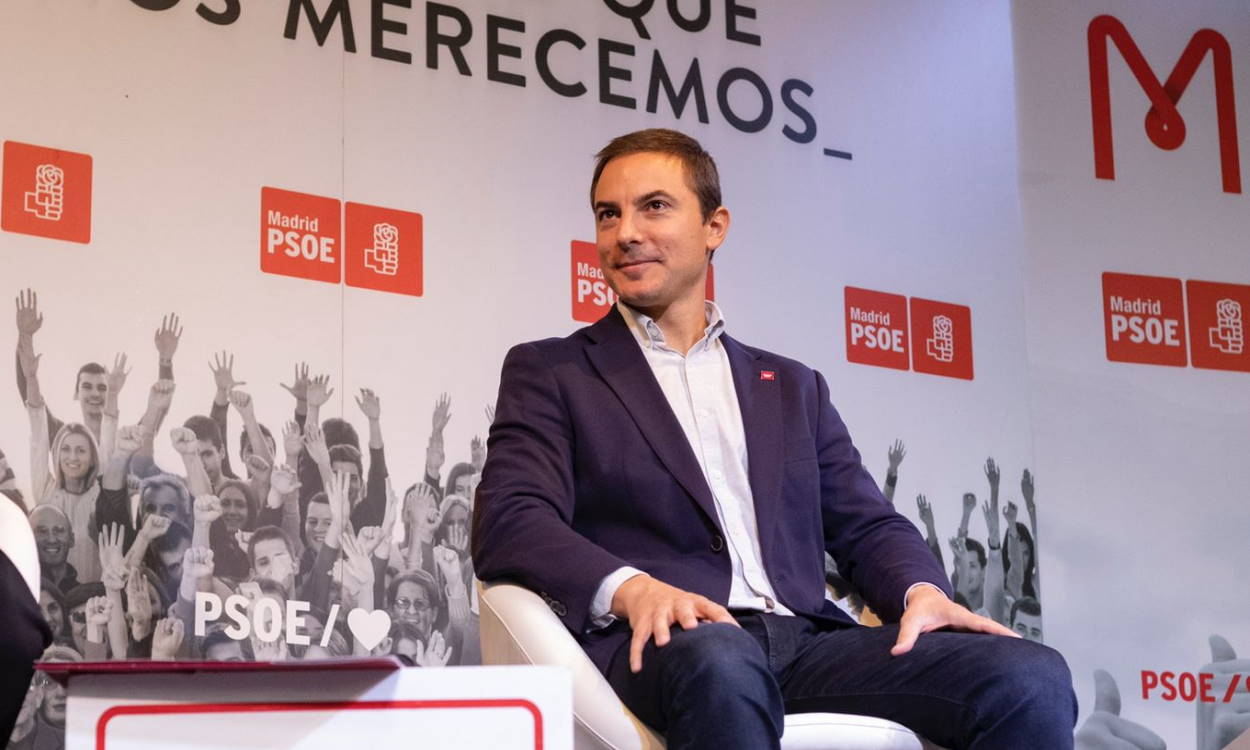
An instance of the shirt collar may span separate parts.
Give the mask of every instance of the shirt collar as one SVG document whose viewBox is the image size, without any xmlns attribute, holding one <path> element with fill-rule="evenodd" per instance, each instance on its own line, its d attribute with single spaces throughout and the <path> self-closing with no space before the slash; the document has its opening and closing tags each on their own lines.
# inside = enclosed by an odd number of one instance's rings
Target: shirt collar
<svg viewBox="0 0 1250 750">
<path fill-rule="evenodd" d="M 629 306 L 618 298 L 617 306 L 627 325 L 643 349 L 657 349 L 668 348 L 663 332 L 653 318 Z M 722 311 L 714 301 L 705 300 L 705 313 L 707 324 L 704 330 L 705 336 L 690 350 L 693 352 L 713 345 L 723 332 L 725 323 Z"/>
</svg>

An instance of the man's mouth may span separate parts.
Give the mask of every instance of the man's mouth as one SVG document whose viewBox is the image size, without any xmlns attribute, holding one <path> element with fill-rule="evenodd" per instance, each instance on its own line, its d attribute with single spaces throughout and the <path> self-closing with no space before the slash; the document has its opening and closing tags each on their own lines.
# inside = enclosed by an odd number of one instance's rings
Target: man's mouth
<svg viewBox="0 0 1250 750">
<path fill-rule="evenodd" d="M 52 556 L 59 555 L 63 548 L 61 543 L 48 543 L 43 546 L 43 550 L 47 555 Z"/>
<path fill-rule="evenodd" d="M 639 258 L 637 259 L 628 259 L 617 263 L 616 266 L 619 269 L 635 267 L 651 263 L 659 262 L 655 259 Z"/>
</svg>

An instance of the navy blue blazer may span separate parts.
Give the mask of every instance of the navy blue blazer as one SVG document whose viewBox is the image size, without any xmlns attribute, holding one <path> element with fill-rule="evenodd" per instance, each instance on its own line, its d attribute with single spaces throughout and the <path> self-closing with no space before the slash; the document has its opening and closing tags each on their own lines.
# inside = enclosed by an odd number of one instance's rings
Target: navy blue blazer
<svg viewBox="0 0 1250 750">
<path fill-rule="evenodd" d="M 505 358 L 486 462 L 476 496 L 472 547 L 476 575 L 483 581 L 510 580 L 540 593 L 602 671 L 629 636 L 628 622 L 592 631 L 588 607 L 603 577 L 628 564 L 668 583 L 725 605 L 730 591 L 731 565 L 712 496 L 693 451 L 628 326 L 615 306 L 602 320 L 565 338 L 524 343 L 511 349 Z M 926 580 L 951 593 L 943 570 L 913 524 L 895 512 L 863 465 L 820 374 L 798 362 L 747 346 L 722 334 L 740 404 L 749 459 L 749 474 L 765 571 L 781 602 L 798 614 L 846 626 L 854 623 L 825 598 L 823 552 L 831 552 L 839 568 L 885 621 L 900 618 L 907 587 Z"/>
</svg>

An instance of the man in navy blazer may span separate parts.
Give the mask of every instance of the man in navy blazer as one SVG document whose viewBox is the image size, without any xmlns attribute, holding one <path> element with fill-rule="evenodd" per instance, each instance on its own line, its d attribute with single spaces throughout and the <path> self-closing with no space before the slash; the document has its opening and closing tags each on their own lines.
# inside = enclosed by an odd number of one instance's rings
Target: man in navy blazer
<svg viewBox="0 0 1250 750">
<path fill-rule="evenodd" d="M 947 747 L 1071 747 L 1076 704 L 1067 667 L 1056 651 L 1018 639 L 1007 629 L 954 603 L 945 573 L 914 526 L 891 508 L 864 467 L 820 374 L 795 361 L 742 344 L 726 335 L 720 309 L 704 299 L 707 265 L 729 229 L 714 162 L 695 140 L 671 130 L 647 130 L 618 137 L 600 152 L 591 188 L 602 270 L 620 300 L 604 319 L 567 337 L 520 344 L 507 354 L 474 517 L 473 558 L 481 580 L 513 580 L 541 594 L 633 712 L 665 734 L 669 747 L 776 748 L 786 711 L 835 711 L 876 715 L 902 722 Z M 825 597 L 823 556 L 826 550 L 887 624 L 879 629 L 857 626 Z"/>
</svg>

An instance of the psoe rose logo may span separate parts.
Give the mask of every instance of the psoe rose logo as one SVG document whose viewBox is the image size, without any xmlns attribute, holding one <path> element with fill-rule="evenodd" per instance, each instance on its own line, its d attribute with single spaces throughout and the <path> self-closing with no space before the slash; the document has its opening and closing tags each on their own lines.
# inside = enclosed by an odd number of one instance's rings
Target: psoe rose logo
<svg viewBox="0 0 1250 750">
<path fill-rule="evenodd" d="M 1247 344 L 1246 317 L 1250 310 L 1250 285 L 1194 280 L 1186 280 L 1185 287 L 1189 328 L 1191 364 L 1196 368 L 1244 372 L 1250 372 L 1250 348 Z"/>
<path fill-rule="evenodd" d="M 385 222 L 379 222 L 373 226 L 373 244 L 364 250 L 364 267 L 386 276 L 395 276 L 399 269 L 399 229 L 393 225 Z"/>
<path fill-rule="evenodd" d="M 950 317 L 943 315 L 937 315 L 932 318 L 932 338 L 926 339 L 926 345 L 929 356 L 940 362 L 949 363 L 953 361 L 955 349 L 953 331 L 953 323 Z"/>
<path fill-rule="evenodd" d="M 971 308 L 967 306 L 912 297 L 910 301 L 910 311 L 913 333 L 918 342 L 912 354 L 912 367 L 917 372 L 965 380 L 974 380 L 974 367 Z M 923 348 L 918 344 L 923 339 Z"/>
<path fill-rule="evenodd" d="M 25 193 L 25 211 L 43 219 L 57 221 L 62 217 L 64 202 L 64 171 L 54 164 L 41 164 L 36 169 L 35 189 Z"/>
<path fill-rule="evenodd" d="M 423 295 L 424 250 L 423 239 L 424 219 L 420 213 L 358 203 L 348 201 L 345 206 L 345 282 L 347 286 L 418 297 Z"/>
<path fill-rule="evenodd" d="M 1217 325 L 1208 328 L 1209 342 L 1212 347 L 1225 354 L 1241 354 L 1244 349 L 1245 337 L 1242 306 L 1236 299 L 1221 299 L 1216 303 Z"/>
<path fill-rule="evenodd" d="M 3 149 L 4 160 L 2 197 L 0 203 L 0 228 L 6 231 L 80 243 L 89 243 L 91 231 L 92 159 L 89 155 L 6 140 Z"/>
</svg>

